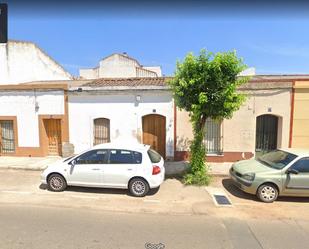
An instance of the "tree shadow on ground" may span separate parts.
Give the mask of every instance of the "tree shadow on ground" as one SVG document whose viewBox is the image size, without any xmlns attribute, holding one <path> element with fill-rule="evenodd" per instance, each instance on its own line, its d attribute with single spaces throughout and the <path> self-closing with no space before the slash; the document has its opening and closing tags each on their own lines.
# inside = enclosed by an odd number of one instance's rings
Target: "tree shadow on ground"
<svg viewBox="0 0 309 249">
<path fill-rule="evenodd" d="M 172 180 L 176 180 L 183 184 L 183 180 L 185 173 L 181 173 L 183 174 L 176 174 L 165 176 L 165 180 L 172 179 Z"/>
</svg>

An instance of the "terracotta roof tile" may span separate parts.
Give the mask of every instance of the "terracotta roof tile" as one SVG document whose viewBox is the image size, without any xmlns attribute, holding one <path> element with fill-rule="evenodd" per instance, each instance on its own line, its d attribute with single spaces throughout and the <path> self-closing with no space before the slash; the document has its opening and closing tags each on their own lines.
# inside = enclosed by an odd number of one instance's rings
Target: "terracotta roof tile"
<svg viewBox="0 0 309 249">
<path fill-rule="evenodd" d="M 169 77 L 134 77 L 130 78 L 102 78 L 93 80 L 90 82 L 83 85 L 85 87 L 107 87 L 124 86 L 128 87 L 149 86 L 167 86 L 167 81 L 171 78 Z"/>
</svg>

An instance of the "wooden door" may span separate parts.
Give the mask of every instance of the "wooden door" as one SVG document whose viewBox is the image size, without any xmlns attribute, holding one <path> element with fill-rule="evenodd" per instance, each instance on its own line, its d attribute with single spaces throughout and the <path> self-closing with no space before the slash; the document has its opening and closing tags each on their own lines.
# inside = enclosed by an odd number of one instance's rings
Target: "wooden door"
<svg viewBox="0 0 309 249">
<path fill-rule="evenodd" d="M 59 119 L 45 119 L 44 121 L 44 125 L 47 137 L 48 143 L 47 141 L 48 151 L 48 155 L 60 155 L 62 154 L 62 150 L 61 131 L 61 120 Z"/>
<path fill-rule="evenodd" d="M 143 139 L 143 143 L 146 144 L 150 145 L 152 149 L 156 150 L 164 159 L 166 155 L 166 118 L 163 116 L 156 114 L 151 114 L 143 117 L 142 119 Z"/>
</svg>

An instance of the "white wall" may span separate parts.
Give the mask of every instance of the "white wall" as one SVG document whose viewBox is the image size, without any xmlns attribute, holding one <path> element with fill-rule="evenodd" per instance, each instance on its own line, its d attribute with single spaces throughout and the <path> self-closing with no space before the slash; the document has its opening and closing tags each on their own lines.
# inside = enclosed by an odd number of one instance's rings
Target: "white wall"
<svg viewBox="0 0 309 249">
<path fill-rule="evenodd" d="M 39 138 L 38 115 L 64 115 L 64 96 L 63 91 L 58 90 L 50 91 L 32 91 L 0 91 L 0 116 L 17 116 L 18 142 L 18 147 L 39 147 Z M 37 102 L 39 109 L 36 113 L 35 109 L 35 102 Z"/>
<path fill-rule="evenodd" d="M 156 113 L 166 117 L 166 156 L 173 156 L 174 150 L 173 145 L 174 137 L 173 102 L 172 97 L 169 92 L 151 90 L 151 93 L 142 91 L 123 94 L 119 93 L 115 93 L 111 95 L 107 95 L 103 93 L 99 95 L 95 95 L 87 93 L 69 93 L 69 118 L 70 142 L 74 144 L 76 153 L 80 152 L 87 149 L 93 145 L 93 120 L 96 118 L 102 117 L 110 119 L 111 142 L 119 138 L 123 137 L 127 138 L 129 135 L 133 140 L 136 133 L 142 137 L 142 116 L 149 114 L 152 114 L 155 108 Z M 135 96 L 140 94 L 141 98 L 141 102 L 137 104 Z"/>
<path fill-rule="evenodd" d="M 85 79 L 95 79 L 99 78 L 98 73 L 98 68 L 91 68 L 89 69 L 80 69 L 79 72 L 80 76 Z"/>
<path fill-rule="evenodd" d="M 10 41 L 6 44 L 0 44 L 0 84 L 16 84 L 26 82 L 46 80 L 69 80 L 73 77 L 66 71 L 57 63 L 34 44 L 29 42 Z"/>
<path fill-rule="evenodd" d="M 151 67 L 143 67 L 134 59 L 126 55 L 120 54 L 113 54 L 105 58 L 100 61 L 99 67 L 91 69 L 80 69 L 79 72 L 80 76 L 86 79 L 103 78 L 116 78 L 137 77 L 155 77 L 162 76 L 161 69 L 159 66 Z"/>
<path fill-rule="evenodd" d="M 111 78 L 132 77 L 136 77 L 136 71 L 135 67 L 138 66 L 137 62 L 135 62 L 135 61 L 120 55 L 116 54 L 105 59 L 100 61 L 99 74 L 99 78 Z"/>
</svg>

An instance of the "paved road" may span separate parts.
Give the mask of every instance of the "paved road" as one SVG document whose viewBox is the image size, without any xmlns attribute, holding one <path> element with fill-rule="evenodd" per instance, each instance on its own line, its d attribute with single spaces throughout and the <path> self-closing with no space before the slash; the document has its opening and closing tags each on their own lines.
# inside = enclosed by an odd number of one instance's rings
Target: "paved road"
<svg viewBox="0 0 309 249">
<path fill-rule="evenodd" d="M 217 218 L 210 216 L 171 215 L 149 214 L 126 214 L 80 209 L 39 207 L 8 205 L 0 205 L 0 249 L 43 249 L 55 248 L 72 249 L 135 248 L 145 248 L 145 243 L 164 244 L 166 249 L 221 248 L 253 249 L 258 248 L 302 248 L 306 248 L 309 243 L 309 222 L 285 220 L 272 221 L 260 219 L 252 219 L 245 221 L 240 218 Z"/>
<path fill-rule="evenodd" d="M 309 198 L 281 198 L 273 204 L 265 204 L 260 202 L 253 196 L 244 194 L 232 186 L 230 180 L 223 178 L 214 179 L 211 187 L 220 189 L 226 192 L 233 203 L 232 207 L 217 207 L 205 188 L 191 187 L 186 187 L 173 178 L 166 181 L 158 193 L 142 198 L 135 198 L 128 196 L 125 190 L 109 190 L 85 188 L 71 188 L 61 193 L 50 192 L 39 186 L 39 171 L 29 171 L 0 170 L 1 175 L 0 188 L 0 249 L 70 248 L 74 249 L 83 248 L 95 249 L 108 248 L 144 248 L 145 243 L 163 243 L 166 248 L 251 248 L 307 248 L 309 244 Z"/>
</svg>

